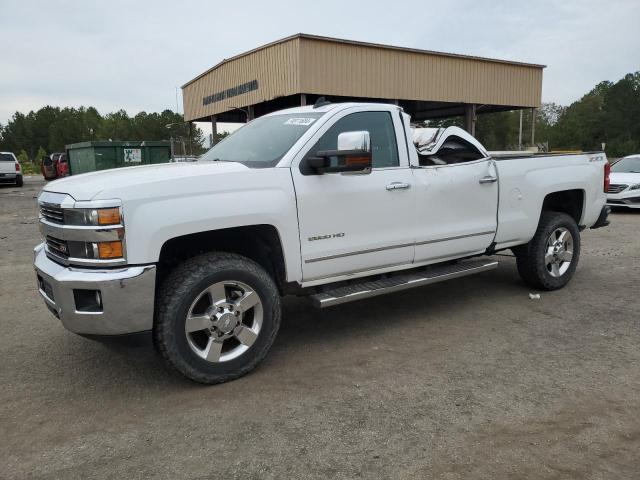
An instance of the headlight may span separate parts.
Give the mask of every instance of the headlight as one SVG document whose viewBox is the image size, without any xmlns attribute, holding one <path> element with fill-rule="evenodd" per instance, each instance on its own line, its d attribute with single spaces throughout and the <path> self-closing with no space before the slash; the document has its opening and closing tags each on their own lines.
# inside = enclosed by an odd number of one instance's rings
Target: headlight
<svg viewBox="0 0 640 480">
<path fill-rule="evenodd" d="M 636 190 L 640 189 L 640 184 L 634 184 L 636 185 L 631 185 L 629 188 L 629 190 Z"/>
<path fill-rule="evenodd" d="M 121 223 L 121 217 L 120 210 L 117 206 L 113 208 L 85 209 L 76 209 L 74 208 L 64 209 L 64 223 L 68 225 L 89 226 L 98 226 L 117 225 Z"/>
</svg>

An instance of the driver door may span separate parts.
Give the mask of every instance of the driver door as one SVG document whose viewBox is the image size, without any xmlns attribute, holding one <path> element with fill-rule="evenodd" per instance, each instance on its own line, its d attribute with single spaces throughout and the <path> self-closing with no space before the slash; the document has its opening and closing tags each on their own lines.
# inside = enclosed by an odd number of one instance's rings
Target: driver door
<svg viewBox="0 0 640 480">
<path fill-rule="evenodd" d="M 451 136 L 444 143 L 441 149 L 434 155 L 420 159 L 420 168 L 414 169 L 416 188 L 416 239 L 415 262 L 419 263 L 440 261 L 472 255 L 484 252 L 494 240 L 497 227 L 498 177 L 494 161 L 462 138 Z"/>
<path fill-rule="evenodd" d="M 343 112 L 323 126 L 309 143 L 311 147 L 302 152 L 292 170 L 297 199 L 302 261 L 303 281 L 308 283 L 336 277 L 363 276 L 373 271 L 412 263 L 414 250 L 413 231 L 413 178 L 409 165 L 406 149 L 398 149 L 403 144 L 402 129 L 398 112 L 371 109 L 364 111 L 354 109 Z M 317 151 L 337 149 L 337 136 L 343 132 L 368 131 L 371 139 L 372 167 L 370 173 L 303 174 L 298 164 L 307 156 L 313 156 Z"/>
</svg>

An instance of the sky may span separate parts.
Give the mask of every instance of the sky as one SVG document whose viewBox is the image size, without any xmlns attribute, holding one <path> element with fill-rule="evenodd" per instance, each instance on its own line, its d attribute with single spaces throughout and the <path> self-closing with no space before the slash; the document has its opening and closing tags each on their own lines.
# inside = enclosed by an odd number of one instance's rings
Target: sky
<svg viewBox="0 0 640 480">
<path fill-rule="evenodd" d="M 220 61 L 258 46 L 300 32 L 391 45 L 535 63 L 548 65 L 544 72 L 542 100 L 567 105 L 578 99 L 601 80 L 615 81 L 627 73 L 640 70 L 640 0 L 573 0 L 555 1 L 483 0 L 435 1 L 369 0 L 365 1 L 245 0 L 241 2 L 140 0 L 120 1 L 0 0 L 0 123 L 6 123 L 15 111 L 27 112 L 45 106 L 95 106 L 102 114 L 124 108 L 129 114 L 176 109 L 176 90 L 178 86 L 178 110 L 182 112 L 180 86 Z"/>
</svg>

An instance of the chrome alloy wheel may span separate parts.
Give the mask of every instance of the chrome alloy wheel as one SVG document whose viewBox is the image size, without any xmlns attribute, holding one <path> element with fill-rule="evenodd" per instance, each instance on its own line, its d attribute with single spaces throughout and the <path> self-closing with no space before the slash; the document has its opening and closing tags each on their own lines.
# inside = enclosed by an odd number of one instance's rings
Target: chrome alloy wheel
<svg viewBox="0 0 640 480">
<path fill-rule="evenodd" d="M 552 232 L 547 241 L 545 257 L 545 264 L 547 269 L 551 276 L 556 277 L 562 276 L 569 268 L 571 264 L 573 256 L 573 238 L 569 230 L 564 227 L 559 227 Z"/>
<path fill-rule="evenodd" d="M 193 352 L 201 358 L 214 363 L 226 362 L 238 357 L 247 351 L 256 340 L 261 330 L 263 318 L 263 306 L 258 294 L 250 287 L 242 282 L 230 281 L 223 281 L 211 285 L 199 294 L 189 308 L 185 324 L 185 331 L 188 343 Z"/>
</svg>

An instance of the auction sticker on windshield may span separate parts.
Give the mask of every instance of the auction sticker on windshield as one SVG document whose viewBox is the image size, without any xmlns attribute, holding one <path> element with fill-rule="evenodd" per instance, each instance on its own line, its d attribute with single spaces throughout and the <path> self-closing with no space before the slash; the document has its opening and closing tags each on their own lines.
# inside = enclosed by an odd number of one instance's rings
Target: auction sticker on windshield
<svg viewBox="0 0 640 480">
<path fill-rule="evenodd" d="M 292 117 L 285 121 L 284 124 L 287 125 L 307 126 L 312 124 L 316 119 L 314 118 L 310 118 Z"/>
</svg>

